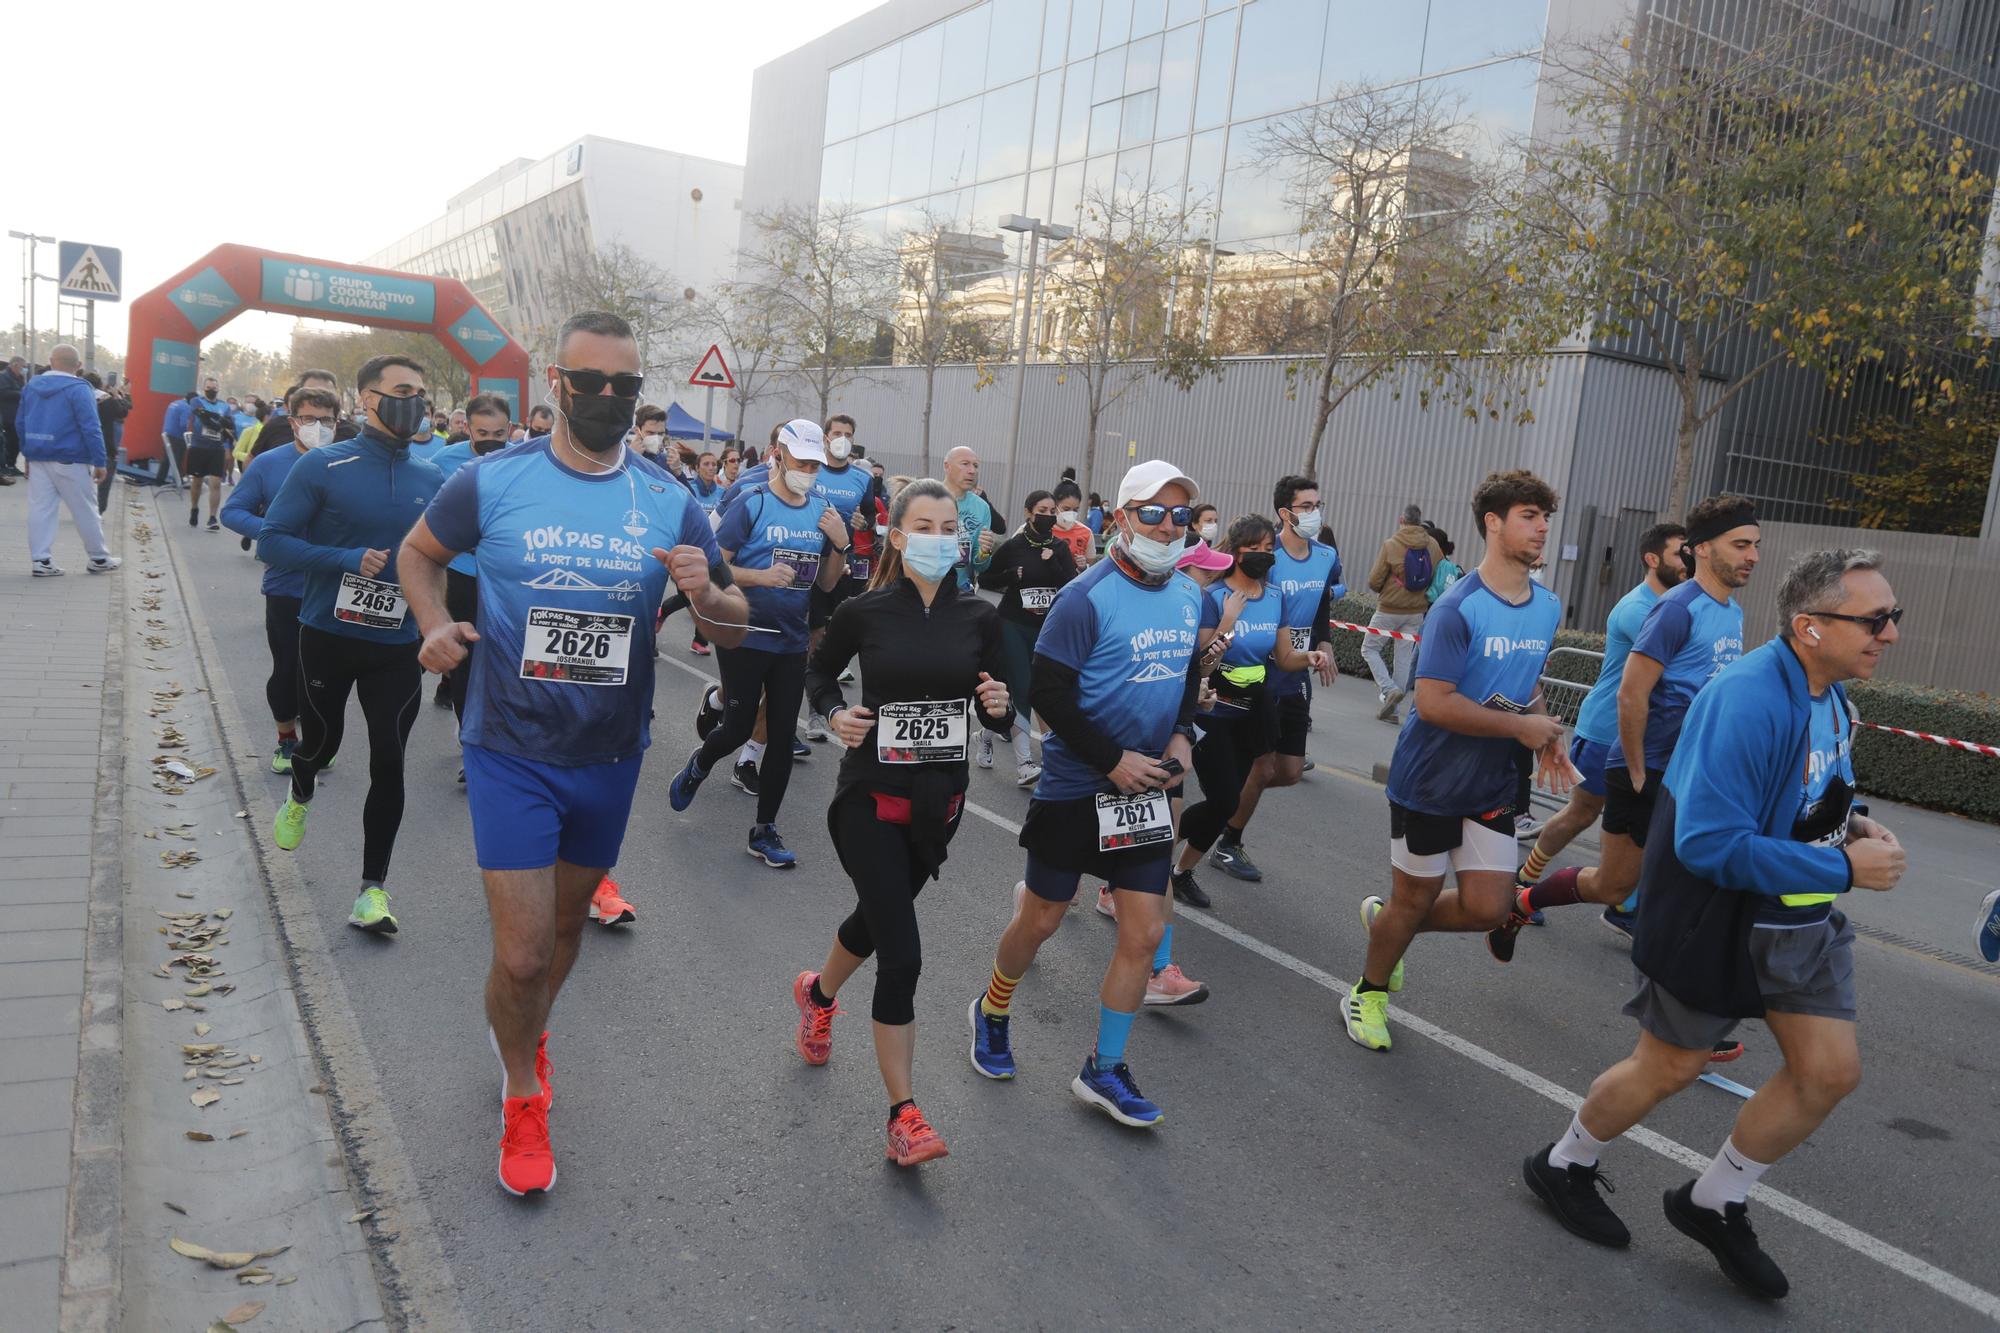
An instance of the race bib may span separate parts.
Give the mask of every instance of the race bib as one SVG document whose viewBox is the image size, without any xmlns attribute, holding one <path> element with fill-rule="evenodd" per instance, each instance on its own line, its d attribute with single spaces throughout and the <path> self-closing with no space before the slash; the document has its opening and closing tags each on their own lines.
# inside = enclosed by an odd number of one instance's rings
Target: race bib
<svg viewBox="0 0 2000 1333">
<path fill-rule="evenodd" d="M 407 614 L 407 603 L 398 584 L 368 578 L 352 573 L 343 573 L 334 603 L 334 618 L 338 621 L 370 629 L 393 630 L 402 627 Z"/>
<path fill-rule="evenodd" d="M 972 535 L 968 532 L 961 530 L 958 536 L 958 560 L 960 565 L 970 569 L 973 564 L 973 553 L 974 541 Z"/>
<path fill-rule="evenodd" d="M 870 557 L 857 555 L 849 558 L 847 569 L 847 576 L 852 579 L 864 581 L 869 578 L 872 568 L 872 561 Z"/>
<path fill-rule="evenodd" d="M 1289 627 L 1287 631 L 1290 639 L 1290 645 L 1294 651 L 1303 653 L 1311 651 L 1311 638 L 1312 632 L 1310 627 Z"/>
<path fill-rule="evenodd" d="M 529 610 L 525 624 L 520 678 L 579 685 L 614 686 L 626 684 L 634 616 L 537 607 Z"/>
<path fill-rule="evenodd" d="M 796 588 L 809 585 L 816 580 L 820 566 L 820 555 L 816 552 L 809 553 L 783 548 L 775 548 L 772 553 L 773 567 L 789 568 L 793 574 L 791 586 Z"/>
<path fill-rule="evenodd" d="M 913 701 L 882 704 L 876 711 L 878 760 L 886 765 L 943 762 L 962 762 L 966 759 L 970 722 L 970 700 L 963 699 L 944 701 Z"/>
<path fill-rule="evenodd" d="M 1020 601 L 1024 609 L 1037 612 L 1046 612 L 1052 604 L 1059 589 L 1043 587 L 1021 588 L 1020 593 Z"/>
<path fill-rule="evenodd" d="M 1127 796 L 1110 793 L 1099 794 L 1095 797 L 1098 826 L 1098 847 L 1100 851 L 1116 851 L 1172 842 L 1174 833 L 1170 799 L 1164 791 Z"/>
</svg>

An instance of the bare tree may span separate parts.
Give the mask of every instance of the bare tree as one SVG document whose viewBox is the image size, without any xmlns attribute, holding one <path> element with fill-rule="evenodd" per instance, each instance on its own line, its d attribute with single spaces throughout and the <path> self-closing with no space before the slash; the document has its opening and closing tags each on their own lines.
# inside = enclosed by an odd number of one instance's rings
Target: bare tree
<svg viewBox="0 0 2000 1333">
<path fill-rule="evenodd" d="M 868 366 L 881 363 L 878 338 L 893 302 L 891 268 L 884 261 L 883 249 L 856 212 L 843 204 L 816 207 L 788 206 L 753 218 L 753 248 L 740 256 L 738 291 L 770 314 L 776 371 L 798 381 L 817 401 L 821 420 L 831 413 L 834 398 L 844 386 L 866 376 Z"/>
<path fill-rule="evenodd" d="M 980 310 L 966 299 L 969 291 L 1006 270 L 1005 248 L 999 237 L 969 234 L 959 222 L 926 212 L 920 225 L 904 233 L 895 243 L 897 294 L 894 328 L 896 360 L 922 368 L 924 384 L 920 434 L 920 473 L 932 476 L 931 430 L 937 369 L 942 364 L 986 359 L 1004 344 L 1006 319 Z"/>
<path fill-rule="evenodd" d="M 644 368 L 650 373 L 675 371 L 684 365 L 690 373 L 700 349 L 691 347 L 702 325 L 697 293 L 660 267 L 619 242 L 598 249 L 569 255 L 555 278 L 562 305 L 567 311 L 600 310 L 618 315 L 632 325 Z"/>
</svg>

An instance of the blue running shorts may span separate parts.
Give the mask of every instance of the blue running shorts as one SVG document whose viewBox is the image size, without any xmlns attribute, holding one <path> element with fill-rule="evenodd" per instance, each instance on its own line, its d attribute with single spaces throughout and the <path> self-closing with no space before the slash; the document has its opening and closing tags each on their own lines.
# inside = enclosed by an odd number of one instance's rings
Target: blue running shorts
<svg viewBox="0 0 2000 1333">
<path fill-rule="evenodd" d="M 561 861 L 581 867 L 609 869 L 617 864 L 644 756 L 591 765 L 565 766 L 527 760 L 467 743 L 461 749 L 478 863 L 485 870 L 538 869 Z"/>
</svg>

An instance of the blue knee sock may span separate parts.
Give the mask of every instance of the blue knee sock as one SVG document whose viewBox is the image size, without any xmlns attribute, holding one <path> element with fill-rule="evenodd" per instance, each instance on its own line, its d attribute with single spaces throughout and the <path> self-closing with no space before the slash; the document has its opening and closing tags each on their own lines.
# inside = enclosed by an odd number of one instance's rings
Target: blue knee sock
<svg viewBox="0 0 2000 1333">
<path fill-rule="evenodd" d="M 1099 1068 L 1108 1068 L 1122 1062 L 1130 1030 L 1135 1017 L 1135 1013 L 1120 1013 L 1100 1004 L 1100 1020 L 1096 1048 L 1096 1061 Z"/>
<path fill-rule="evenodd" d="M 1636 889 L 1619 905 L 1618 911 L 1628 914 L 1635 912 L 1639 894 Z"/>
<path fill-rule="evenodd" d="M 1171 949 L 1174 926 L 1170 923 L 1164 927 L 1161 939 L 1152 961 L 1152 972 L 1157 973 L 1172 963 Z"/>
</svg>

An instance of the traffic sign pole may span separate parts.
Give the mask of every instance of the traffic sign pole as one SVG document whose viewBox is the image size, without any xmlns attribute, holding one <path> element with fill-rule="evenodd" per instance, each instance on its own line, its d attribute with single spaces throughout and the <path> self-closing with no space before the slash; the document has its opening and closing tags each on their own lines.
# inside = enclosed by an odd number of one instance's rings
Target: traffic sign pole
<svg viewBox="0 0 2000 1333">
<path fill-rule="evenodd" d="M 735 388 L 735 381 L 717 344 L 712 344 L 700 361 L 689 381 L 689 386 L 701 386 L 706 390 L 703 417 L 703 445 L 705 451 L 711 437 L 713 413 L 713 395 L 716 388 Z"/>
<path fill-rule="evenodd" d="M 706 389 L 703 425 L 703 451 L 706 452 L 710 441 L 714 387 L 710 386 Z"/>
<path fill-rule="evenodd" d="M 87 368 L 95 370 L 94 317 L 95 300 L 86 300 L 84 304 L 86 309 L 85 336 L 85 364 Z"/>
</svg>

